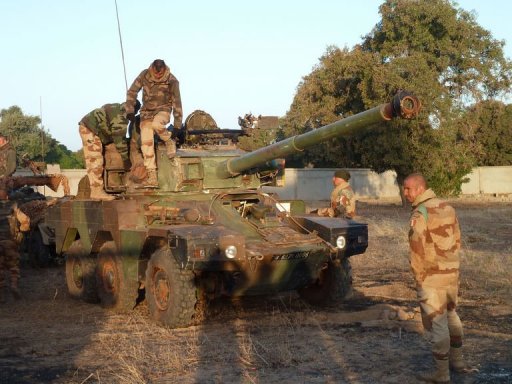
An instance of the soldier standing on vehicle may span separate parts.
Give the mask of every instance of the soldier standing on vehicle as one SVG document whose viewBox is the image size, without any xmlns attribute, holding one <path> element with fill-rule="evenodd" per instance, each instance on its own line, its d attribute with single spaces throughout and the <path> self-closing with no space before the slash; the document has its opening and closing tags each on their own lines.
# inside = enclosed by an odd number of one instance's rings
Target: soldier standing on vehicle
<svg viewBox="0 0 512 384">
<path fill-rule="evenodd" d="M 330 197 L 331 206 L 328 208 L 322 208 L 318 209 L 318 215 L 321 216 L 354 218 L 356 214 L 356 202 L 354 193 L 348 182 L 350 178 L 350 173 L 345 170 L 338 170 L 334 172 L 332 180 L 334 188 Z"/>
<path fill-rule="evenodd" d="M 127 118 L 132 121 L 135 117 L 134 105 L 139 91 L 143 89 L 142 106 L 140 113 L 141 121 L 141 148 L 148 174 L 145 186 L 158 187 L 154 146 L 154 132 L 165 142 L 167 155 L 170 158 L 174 158 L 176 151 L 176 145 L 171 137 L 171 133 L 166 127 L 170 120 L 171 110 L 174 117 L 174 127 L 180 130 L 182 123 L 182 106 L 178 80 L 171 72 L 163 60 L 158 59 L 153 61 L 149 68 L 142 71 L 129 88 L 127 92 L 126 106 Z"/>
<path fill-rule="evenodd" d="M 104 146 L 113 142 L 123 161 L 123 166 L 125 170 L 130 170 L 130 163 L 128 147 L 126 136 L 128 125 L 128 121 L 126 115 L 125 104 L 114 103 L 112 104 L 106 104 L 92 111 L 82 118 L 79 124 L 79 132 L 82 140 L 85 160 L 91 191 L 90 197 L 93 199 L 104 200 L 113 200 L 114 196 L 107 194 L 104 189 L 103 173 L 104 161 Z M 140 105 L 137 100 L 133 107 L 137 110 Z"/>
<path fill-rule="evenodd" d="M 458 221 L 455 211 L 450 205 L 438 199 L 433 191 L 427 188 L 427 184 L 422 174 L 414 173 L 405 178 L 403 186 L 405 197 L 412 205 L 409 236 L 410 254 L 410 263 L 416 284 L 417 294 L 420 306 L 424 328 L 432 333 L 432 352 L 437 367 L 433 372 L 425 373 L 418 377 L 422 381 L 438 383 L 448 383 L 450 379 L 450 369 L 459 372 L 470 372 L 463 359 L 462 352 L 463 327 L 456 310 L 459 281 L 459 275 L 461 235 Z"/>
</svg>

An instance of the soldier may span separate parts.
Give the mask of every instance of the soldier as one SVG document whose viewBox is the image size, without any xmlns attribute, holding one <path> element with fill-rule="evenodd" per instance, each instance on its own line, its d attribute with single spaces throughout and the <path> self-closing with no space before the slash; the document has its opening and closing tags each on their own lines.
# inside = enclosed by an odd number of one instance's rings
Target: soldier
<svg viewBox="0 0 512 384">
<path fill-rule="evenodd" d="M 459 372 L 470 372 L 463 359 L 461 350 L 463 334 L 463 329 L 461 321 L 456 311 L 459 279 L 459 266 L 460 262 L 459 253 L 461 241 L 459 223 L 454 209 L 445 202 L 439 200 L 431 189 L 427 189 L 426 181 L 422 175 L 416 173 L 408 176 L 404 181 L 403 187 L 405 197 L 412 205 L 409 236 L 410 254 L 410 263 L 416 284 L 417 294 L 420 305 L 422 320 L 425 329 L 432 333 L 432 352 L 437 368 L 432 372 L 423 374 L 418 378 L 423 381 L 438 383 L 448 383 L 450 379 L 450 369 Z"/>
<path fill-rule="evenodd" d="M 148 174 L 145 186 L 158 187 L 154 146 L 154 132 L 166 143 L 166 150 L 168 158 L 174 158 L 176 151 L 176 145 L 171 137 L 171 133 L 166 127 L 170 120 L 171 110 L 174 116 L 174 128 L 180 129 L 182 122 L 182 106 L 178 80 L 171 72 L 163 60 L 159 59 L 153 61 L 149 68 L 142 71 L 129 88 L 127 92 L 126 106 L 127 118 L 132 121 L 135 117 L 134 105 L 139 91 L 143 89 L 143 104 L 140 112 L 141 122 L 141 148 Z"/>
<path fill-rule="evenodd" d="M 354 218 L 356 214 L 356 205 L 354 192 L 348 182 L 350 178 L 350 172 L 343 170 L 336 170 L 333 176 L 332 181 L 334 188 L 330 196 L 331 206 L 328 208 L 322 208 L 318 210 L 318 215 L 321 216 Z"/>
<path fill-rule="evenodd" d="M 4 136 L 0 134 L 0 177 L 11 176 L 16 170 L 16 151 L 11 145 L 8 139 Z"/>
<path fill-rule="evenodd" d="M 18 287 L 18 283 L 20 275 L 19 261 L 20 257 L 16 240 L 21 241 L 21 237 L 17 239 L 17 226 L 16 219 L 20 220 L 21 228 L 25 229 L 29 222 L 29 218 L 15 205 L 2 201 L 1 206 L 2 211 L 9 211 L 3 213 L 0 218 L 0 302 L 5 302 L 5 291 L 8 284 L 5 279 L 6 271 L 10 277 L 10 291 L 15 299 L 19 299 L 20 295 Z M 7 196 L 2 196 L 5 200 Z"/>
<path fill-rule="evenodd" d="M 79 124 L 79 131 L 83 144 L 84 154 L 91 192 L 89 196 L 93 199 L 106 200 L 113 200 L 115 197 L 108 194 L 104 191 L 103 173 L 104 159 L 103 153 L 105 145 L 113 142 L 122 159 L 125 171 L 130 168 L 130 162 L 126 137 L 128 122 L 126 115 L 125 104 L 113 103 L 115 104 L 106 104 L 92 111 L 82 118 Z M 133 106 L 137 111 L 140 103 L 136 101 Z"/>
</svg>

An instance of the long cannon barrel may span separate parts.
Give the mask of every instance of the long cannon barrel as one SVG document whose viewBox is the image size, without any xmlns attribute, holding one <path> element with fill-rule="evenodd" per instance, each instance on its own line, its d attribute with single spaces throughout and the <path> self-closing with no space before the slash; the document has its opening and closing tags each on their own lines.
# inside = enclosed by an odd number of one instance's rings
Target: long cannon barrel
<svg viewBox="0 0 512 384">
<path fill-rule="evenodd" d="M 232 159 L 220 164 L 217 169 L 217 174 L 219 178 L 226 179 L 237 175 L 246 170 L 260 166 L 271 160 L 288 156 L 288 155 L 300 152 L 307 148 L 339 136 L 350 135 L 359 130 L 370 125 L 378 122 L 387 121 L 397 117 L 408 119 L 415 117 L 419 112 L 421 104 L 417 98 L 411 94 L 405 91 L 399 91 L 393 98 L 391 102 L 378 106 L 366 111 L 356 114 L 319 128 L 300 135 L 294 136 Z"/>
</svg>

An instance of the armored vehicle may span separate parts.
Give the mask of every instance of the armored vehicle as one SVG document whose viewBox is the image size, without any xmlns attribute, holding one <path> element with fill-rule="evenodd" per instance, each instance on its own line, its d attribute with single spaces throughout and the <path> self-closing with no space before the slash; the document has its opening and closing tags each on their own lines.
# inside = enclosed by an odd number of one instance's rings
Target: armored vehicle
<svg viewBox="0 0 512 384">
<path fill-rule="evenodd" d="M 171 328 L 193 324 L 199 302 L 205 299 L 228 295 L 232 296 L 266 294 L 296 289 L 308 301 L 341 299 L 351 286 L 349 257 L 364 252 L 368 244 L 367 225 L 353 221 L 305 214 L 305 204 L 300 201 L 283 201 L 270 194 L 263 193 L 260 186 L 277 184 L 283 165 L 281 158 L 337 136 L 350 134 L 361 128 L 397 117 L 414 117 L 419 109 L 419 102 L 415 97 L 402 92 L 391 102 L 298 136 L 292 137 L 246 154 L 236 146 L 236 137 L 243 131 L 222 129 L 202 130 L 188 130 L 183 136 L 175 158 L 167 159 L 163 143 L 157 147 L 159 188 L 145 188 L 130 182 L 121 169 L 106 169 L 106 190 L 118 196 L 114 201 L 93 201 L 84 196 L 49 207 L 46 223 L 55 230 L 56 250 L 66 254 L 66 276 L 69 293 L 74 297 L 119 310 L 130 310 L 145 297 L 152 319 Z"/>
</svg>

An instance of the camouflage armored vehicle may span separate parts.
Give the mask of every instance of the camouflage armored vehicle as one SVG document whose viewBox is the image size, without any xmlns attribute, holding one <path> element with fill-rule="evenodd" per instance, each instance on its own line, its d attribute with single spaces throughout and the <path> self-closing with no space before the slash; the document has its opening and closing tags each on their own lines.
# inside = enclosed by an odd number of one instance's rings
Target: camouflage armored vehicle
<svg viewBox="0 0 512 384">
<path fill-rule="evenodd" d="M 241 130 L 187 130 L 174 159 L 166 158 L 163 143 L 157 150 L 159 188 L 150 189 L 131 184 L 127 179 L 116 187 L 109 180 L 123 179 L 122 170 L 106 169 L 107 190 L 119 197 L 112 201 L 95 201 L 82 197 L 50 207 L 45 222 L 55 230 L 56 250 L 66 254 L 66 275 L 69 292 L 74 297 L 119 310 L 129 310 L 145 297 L 152 319 L 171 328 L 192 324 L 200 300 L 225 295 L 235 296 L 265 294 L 296 289 L 306 300 L 341 299 L 351 287 L 349 256 L 363 253 L 368 245 L 367 226 L 356 221 L 307 215 L 302 201 L 280 201 L 277 197 L 261 192 L 261 185 L 275 185 L 283 165 L 278 159 L 337 136 L 349 134 L 368 125 L 398 117 L 414 117 L 420 105 L 415 97 L 402 92 L 393 101 L 318 129 L 282 141 L 246 154 L 236 146 L 235 139 Z"/>
</svg>

